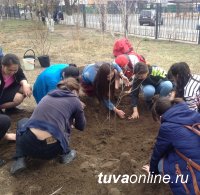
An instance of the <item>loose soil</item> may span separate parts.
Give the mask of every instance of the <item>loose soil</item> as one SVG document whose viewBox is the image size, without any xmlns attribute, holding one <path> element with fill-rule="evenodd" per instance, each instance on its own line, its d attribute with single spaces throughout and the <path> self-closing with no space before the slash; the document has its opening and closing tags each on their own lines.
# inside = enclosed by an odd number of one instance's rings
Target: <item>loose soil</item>
<svg viewBox="0 0 200 195">
<path fill-rule="evenodd" d="M 25 194 L 41 194 L 48 195 L 53 194 L 82 195 L 93 195 L 97 194 L 110 195 L 146 195 L 171 194 L 169 187 L 163 184 L 124 184 L 120 183 L 114 184 L 98 184 L 98 173 L 119 175 L 120 174 L 145 174 L 141 167 L 149 162 L 152 150 L 159 128 L 159 124 L 154 122 L 142 99 L 139 104 L 140 116 L 139 120 L 128 120 L 127 117 L 131 114 L 130 97 L 126 95 L 121 101 L 119 106 L 126 112 L 126 119 L 122 120 L 117 117 L 112 113 L 108 113 L 108 111 L 94 99 L 88 98 L 82 99 L 86 104 L 85 113 L 87 120 L 87 125 L 85 131 L 81 132 L 73 128 L 71 139 L 71 147 L 77 151 L 77 157 L 71 164 L 67 165 L 60 164 L 57 159 L 49 161 L 44 161 L 33 159 L 28 159 L 28 169 L 15 177 L 11 176 L 9 172 L 12 161 L 12 157 L 15 151 L 15 143 L 1 140 L 0 145 L 0 157 L 6 160 L 6 164 L 0 168 L 0 195 L 9 194 L 20 195 Z M 75 28 L 58 25 L 51 38 L 52 42 L 50 51 L 51 63 L 75 63 L 79 66 L 97 61 L 112 61 L 112 46 L 115 40 L 108 34 L 103 35 L 93 30 Z M 187 61 L 191 66 L 193 70 L 198 70 L 200 60 L 199 53 L 199 47 L 182 44 L 177 44 L 170 42 L 160 42 L 130 38 L 138 52 L 143 54 L 150 63 L 158 63 L 166 69 L 173 63 L 179 61 Z M 30 22 L 12 21 L 5 21 L 1 23 L 0 33 L 2 44 L 5 53 L 15 53 L 22 59 L 24 52 L 32 46 L 30 40 L 34 38 L 29 34 L 34 32 L 33 27 L 30 27 Z M 30 99 L 26 99 L 20 107 L 25 110 L 19 114 L 11 115 L 12 125 L 9 132 L 16 132 L 16 122 L 23 117 L 29 117 L 33 111 L 36 105 L 32 96 Z M 43 70 L 37 62 L 35 70 L 25 72 L 30 83 L 33 84 L 38 74 Z M 191 52 L 194 57 L 191 59 Z M 185 60 L 181 58 L 185 55 Z M 120 94 L 119 90 L 116 94 Z"/>
<path fill-rule="evenodd" d="M 144 174 L 141 168 L 144 164 L 148 163 L 154 142 L 158 131 L 159 125 L 152 120 L 150 112 L 145 107 L 143 100 L 140 101 L 140 118 L 137 120 L 120 119 L 112 113 L 110 113 L 95 99 L 85 97 L 83 100 L 86 104 L 85 113 L 87 120 L 87 126 L 83 133 L 73 128 L 71 139 L 71 148 L 77 150 L 78 156 L 71 164 L 67 165 L 60 164 L 57 159 L 49 161 L 44 161 L 33 159 L 27 159 L 28 169 L 14 177 L 9 174 L 9 170 L 12 162 L 12 157 L 15 151 L 15 143 L 5 141 L 1 141 L 1 157 L 7 161 L 6 165 L 0 169 L 0 177 L 1 185 L 0 194 L 50 194 L 58 190 L 57 194 L 82 194 L 86 195 L 93 194 L 164 194 L 170 194 L 168 188 L 162 184 L 120 184 L 98 184 L 98 179 L 97 175 L 102 172 L 104 174 Z M 15 132 L 16 128 L 16 122 L 23 117 L 29 117 L 33 111 L 35 104 L 33 98 L 27 100 L 19 107 L 25 110 L 21 113 L 10 116 L 12 120 L 12 126 L 9 132 Z M 129 96 L 125 96 L 121 101 L 119 105 L 129 116 L 131 112 Z M 34 79 L 38 72 L 42 71 L 41 67 L 31 72 L 26 73 L 31 74 L 29 78 Z"/>
</svg>

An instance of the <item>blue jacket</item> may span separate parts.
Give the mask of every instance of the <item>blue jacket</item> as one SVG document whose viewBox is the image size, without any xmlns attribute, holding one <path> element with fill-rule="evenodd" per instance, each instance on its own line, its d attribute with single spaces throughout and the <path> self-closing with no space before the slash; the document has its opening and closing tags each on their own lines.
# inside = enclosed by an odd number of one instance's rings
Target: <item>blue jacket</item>
<svg viewBox="0 0 200 195">
<path fill-rule="evenodd" d="M 83 70 L 82 75 L 82 79 L 84 83 L 84 84 L 89 85 L 93 85 L 94 83 L 95 78 L 100 66 L 103 64 L 101 63 L 97 63 L 95 64 L 90 64 L 86 66 Z M 110 100 L 104 99 L 104 103 L 109 110 L 113 110 L 114 109 L 114 105 L 113 104 Z M 122 72 L 122 70 L 119 66 L 118 64 L 114 63 L 113 64 L 114 68 L 116 69 L 118 73 Z"/>
<path fill-rule="evenodd" d="M 160 159 L 164 157 L 164 163 L 163 170 L 164 174 L 168 174 L 171 178 L 169 183 L 172 191 L 176 195 L 182 195 L 186 194 L 182 184 L 179 179 L 176 184 L 176 178 L 177 178 L 175 165 L 178 164 L 183 175 L 185 180 L 188 174 L 188 179 L 186 184 L 191 194 L 195 194 L 193 185 L 191 175 L 187 167 L 186 162 L 175 153 L 174 149 L 176 149 L 187 157 L 191 159 L 195 162 L 200 165 L 200 137 L 188 129 L 183 126 L 186 125 L 192 125 L 196 123 L 200 123 L 200 114 L 196 112 L 189 109 L 186 103 L 180 103 L 175 105 L 163 114 L 161 121 L 161 125 L 151 159 L 150 166 L 150 172 L 158 173 L 158 163 Z M 200 186 L 200 172 L 193 169 L 197 178 L 199 188 Z"/>
<path fill-rule="evenodd" d="M 34 84 L 33 89 L 33 95 L 37 103 L 38 104 L 43 97 L 49 92 L 52 90 L 56 89 L 57 84 L 62 80 L 62 76 L 61 74 L 63 69 L 69 66 L 68 64 L 54 64 L 44 70 L 37 78 Z"/>
</svg>

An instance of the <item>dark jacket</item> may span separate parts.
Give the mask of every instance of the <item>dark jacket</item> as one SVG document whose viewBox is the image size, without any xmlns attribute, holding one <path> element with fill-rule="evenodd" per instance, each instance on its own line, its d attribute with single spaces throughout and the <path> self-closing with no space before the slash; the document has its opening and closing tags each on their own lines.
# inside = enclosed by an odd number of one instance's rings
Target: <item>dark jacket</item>
<svg viewBox="0 0 200 195">
<path fill-rule="evenodd" d="M 188 129 L 183 126 L 186 125 L 192 125 L 196 123 L 200 123 L 200 114 L 196 112 L 189 109 L 186 103 L 180 103 L 175 105 L 163 114 L 161 121 L 161 126 L 157 138 L 156 144 L 155 144 L 150 164 L 150 172 L 158 173 L 158 163 L 160 159 L 164 157 L 164 174 L 170 175 L 170 186 L 172 190 L 175 195 L 182 195 L 186 194 L 182 184 L 181 185 L 180 178 L 176 184 L 176 170 L 175 165 L 178 164 L 183 175 L 185 180 L 188 174 L 187 186 L 191 194 L 195 194 L 193 185 L 191 175 L 188 169 L 187 170 L 187 165 L 185 161 L 176 154 L 174 150 L 176 149 L 187 157 L 191 159 L 195 162 L 200 165 L 200 157 L 199 153 L 200 149 L 200 137 Z M 198 185 L 200 188 L 200 172 L 194 169 L 195 174 L 197 178 Z"/>
<path fill-rule="evenodd" d="M 22 69 L 20 67 L 17 72 L 13 75 L 14 77 L 14 83 L 10 86 L 8 87 L 11 88 L 12 88 L 12 85 L 19 84 L 21 84 L 19 83 L 23 80 L 27 80 L 25 74 L 24 74 Z M 2 94 L 4 87 L 5 84 L 2 73 L 2 68 L 0 65 L 0 94 Z"/>
<path fill-rule="evenodd" d="M 156 66 L 149 66 L 149 73 L 146 79 L 145 80 L 134 78 L 132 88 L 132 106 L 135 107 L 136 107 L 138 103 L 139 91 L 140 93 L 140 88 L 143 84 L 143 86 L 148 85 L 154 85 L 152 86 L 156 87 L 163 81 L 164 81 L 168 80 L 166 76 L 166 72 L 162 69 Z"/>
<path fill-rule="evenodd" d="M 83 110 L 81 103 L 79 99 L 75 94 L 68 90 L 56 89 L 49 93 L 40 101 L 26 125 L 19 131 L 23 132 L 27 130 L 27 128 L 37 128 L 42 130 L 47 131 L 51 134 L 59 141 L 65 153 L 68 149 L 69 136 L 71 132 L 71 126 L 72 124 L 78 129 L 82 131 L 84 129 L 86 122 Z"/>
</svg>

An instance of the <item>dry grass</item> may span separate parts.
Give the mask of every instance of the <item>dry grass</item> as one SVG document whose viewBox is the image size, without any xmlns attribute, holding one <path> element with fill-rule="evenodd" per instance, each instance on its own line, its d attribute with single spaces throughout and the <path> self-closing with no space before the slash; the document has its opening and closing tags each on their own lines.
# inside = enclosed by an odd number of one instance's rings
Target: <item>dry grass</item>
<svg viewBox="0 0 200 195">
<path fill-rule="evenodd" d="M 98 30 L 91 29 L 78 28 L 75 26 L 56 25 L 54 33 L 50 33 L 51 47 L 49 53 L 51 60 L 51 64 L 56 63 L 74 63 L 79 66 L 83 66 L 89 63 L 93 63 L 99 61 L 106 61 L 110 62 L 114 60 L 112 53 L 113 46 L 115 39 L 119 38 L 119 36 L 114 37 L 109 34 L 102 35 Z M 166 70 L 175 62 L 184 61 L 188 63 L 194 73 L 200 73 L 200 45 L 195 45 L 165 41 L 158 41 L 133 37 L 129 37 L 136 51 L 144 56 L 150 64 L 156 64 L 162 67 Z M 34 33 L 34 22 L 30 21 L 12 20 L 5 20 L 0 23 L 0 46 L 2 46 L 5 53 L 14 53 L 22 59 L 25 51 L 30 48 L 37 49 L 33 47 L 34 36 L 30 36 Z M 42 70 L 43 69 L 37 68 L 33 75 L 32 71 L 25 71 L 30 84 L 34 84 L 35 79 Z M 33 98 L 27 100 L 22 104 L 28 109 L 30 109 L 28 105 L 35 105 Z M 39 62 L 35 63 L 39 68 Z"/>
<path fill-rule="evenodd" d="M 78 29 L 72 26 L 56 25 L 55 28 L 55 32 L 51 33 L 50 40 L 51 38 L 51 47 L 49 53 L 51 59 L 51 63 L 75 63 L 80 66 L 97 61 L 112 61 L 113 59 L 112 52 L 113 44 L 117 36 L 115 38 L 108 34 L 103 35 L 99 32 L 93 29 L 86 29 L 82 28 Z M 200 46 L 182 43 L 178 43 L 167 41 L 158 41 L 133 37 L 129 37 L 133 45 L 137 52 L 143 55 L 150 64 L 156 64 L 162 67 L 167 70 L 170 66 L 172 64 L 176 62 L 183 61 L 187 62 L 190 66 L 193 72 L 200 73 Z M 24 53 L 26 49 L 34 47 L 33 46 L 30 39 L 34 38 L 29 35 L 33 33 L 32 22 L 30 21 L 10 20 L 6 20 L 0 23 L 0 30 L 1 44 L 5 53 L 11 52 L 16 54 L 22 58 Z"/>
</svg>

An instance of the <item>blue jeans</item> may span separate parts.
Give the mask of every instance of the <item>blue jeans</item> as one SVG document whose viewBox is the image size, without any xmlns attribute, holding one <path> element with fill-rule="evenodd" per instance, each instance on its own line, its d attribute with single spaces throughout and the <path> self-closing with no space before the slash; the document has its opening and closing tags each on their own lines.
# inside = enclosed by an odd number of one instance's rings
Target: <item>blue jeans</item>
<svg viewBox="0 0 200 195">
<path fill-rule="evenodd" d="M 159 94 L 161 96 L 167 96 L 171 91 L 173 87 L 172 83 L 169 81 L 162 81 L 159 85 L 155 87 L 152 85 L 146 85 L 142 87 L 142 92 L 143 90 L 144 97 L 146 101 L 151 101 L 152 97 L 156 94 Z"/>
<path fill-rule="evenodd" d="M 163 168 L 164 158 L 160 159 L 160 160 L 158 164 L 158 170 L 160 174 L 163 174 Z"/>
</svg>

